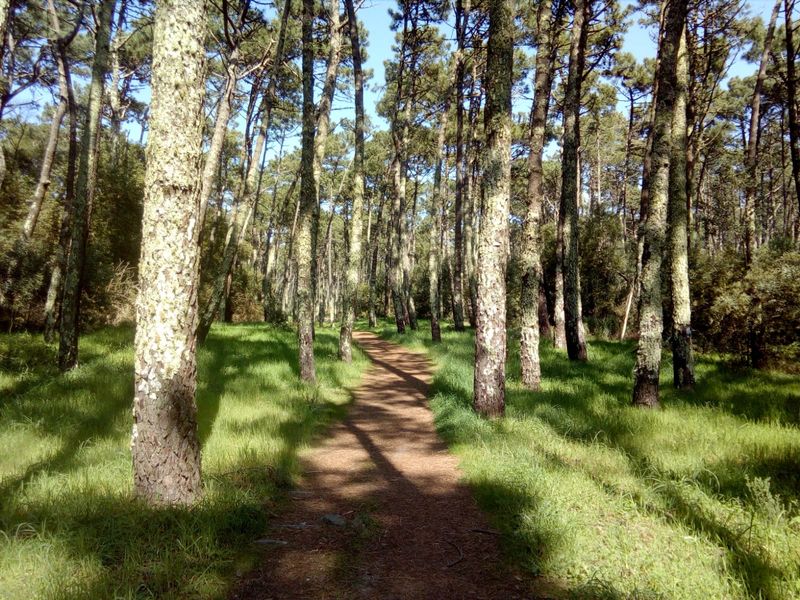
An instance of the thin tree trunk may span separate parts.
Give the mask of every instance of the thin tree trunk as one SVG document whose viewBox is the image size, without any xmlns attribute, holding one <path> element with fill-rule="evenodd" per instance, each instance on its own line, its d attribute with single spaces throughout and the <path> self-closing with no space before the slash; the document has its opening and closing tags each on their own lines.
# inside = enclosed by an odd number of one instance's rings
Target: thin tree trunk
<svg viewBox="0 0 800 600">
<path fill-rule="evenodd" d="M 685 31 L 681 37 L 676 65 L 675 94 L 672 129 L 672 147 L 670 158 L 668 192 L 669 275 L 671 295 L 673 377 L 674 387 L 681 389 L 691 389 L 694 384 L 694 365 L 691 332 L 691 303 L 689 283 L 688 253 L 687 152 L 687 124 L 686 119 L 688 76 L 688 62 Z"/>
<path fill-rule="evenodd" d="M 479 414 L 490 417 L 503 415 L 505 403 L 506 318 L 506 268 L 508 255 L 511 164 L 511 94 L 513 57 L 514 9 L 515 3 L 511 0 L 491 0 L 489 4 L 489 34 L 487 68 L 487 93 L 485 113 L 486 147 L 483 161 L 485 202 L 479 236 L 478 283 L 478 296 L 473 407 Z"/>
<path fill-rule="evenodd" d="M 44 333 L 44 338 L 47 343 L 53 343 L 58 322 L 63 279 L 69 245 L 74 200 L 78 153 L 77 124 L 77 110 L 71 80 L 71 74 L 65 47 L 58 47 L 58 60 L 66 78 L 68 103 L 68 148 L 67 169 L 61 213 L 58 245 L 56 247 L 52 263 L 52 270 L 45 305 L 44 318 L 45 322 Z"/>
<path fill-rule="evenodd" d="M 554 62 L 552 32 L 555 22 L 551 24 L 552 0 L 544 0 L 539 8 L 540 12 L 538 28 L 538 47 L 536 57 L 536 71 L 534 83 L 534 96 L 531 112 L 530 149 L 528 159 L 527 206 L 522 231 L 520 258 L 522 273 L 522 281 L 520 301 L 521 312 L 520 333 L 520 355 L 522 383 L 530 389 L 539 390 L 541 383 L 541 371 L 539 353 L 540 332 L 539 327 L 539 284 L 542 274 L 539 232 L 543 191 L 543 170 L 542 161 L 545 139 L 545 130 L 552 86 Z"/>
<path fill-rule="evenodd" d="M 316 201 L 311 225 L 312 229 L 312 295 L 315 306 L 319 303 L 318 292 L 318 255 L 317 248 L 318 244 L 320 213 L 320 182 L 327 141 L 330 129 L 330 113 L 333 101 L 341 55 L 342 39 L 339 10 L 339 0 L 330 0 L 328 11 L 329 26 L 328 31 L 328 52 L 326 70 L 321 97 L 317 106 L 317 110 L 314 143 L 314 159 L 313 168 L 315 193 Z"/>
<path fill-rule="evenodd" d="M 96 180 L 96 167 L 103 100 L 104 81 L 108 68 L 109 45 L 115 0 L 102 0 L 99 10 L 91 81 L 89 90 L 88 111 L 81 136 L 79 164 L 71 219 L 70 244 L 66 263 L 61 312 L 58 364 L 61 371 L 67 371 L 76 366 L 78 359 L 78 342 L 80 323 L 80 308 L 89 224 L 89 218 Z"/>
<path fill-rule="evenodd" d="M 434 176 L 434 189 L 431 198 L 430 214 L 431 224 L 429 258 L 429 298 L 431 317 L 431 333 L 432 341 L 441 342 L 441 294 L 440 289 L 441 283 L 442 249 L 441 245 L 443 220 L 442 216 L 444 181 L 446 132 L 450 106 L 451 88 L 446 92 L 444 103 L 440 117 L 437 141 L 437 161 Z"/>
<path fill-rule="evenodd" d="M 571 360 L 587 361 L 588 356 L 582 332 L 582 318 L 580 308 L 578 206 L 578 195 L 580 194 L 578 157 L 580 146 L 580 112 L 581 84 L 583 75 L 588 28 L 586 22 L 589 8 L 586 0 L 576 0 L 569 60 L 569 67 L 564 104 L 564 133 L 562 169 L 561 209 L 558 216 L 563 223 L 563 265 L 565 329 L 568 355 Z"/>
<path fill-rule="evenodd" d="M 315 364 L 313 344 L 313 309 L 314 305 L 312 271 L 313 255 L 312 226 L 317 198 L 314 171 L 314 101 L 313 70 L 314 54 L 312 32 L 313 34 L 314 4 L 313 0 L 303 0 L 302 39 L 302 66 L 303 100 L 302 131 L 300 207 L 296 240 L 297 290 L 296 294 L 300 373 L 304 381 L 315 382 Z"/>
<path fill-rule="evenodd" d="M 456 331 L 463 331 L 464 325 L 463 283 L 464 265 L 464 248 L 463 231 L 464 213 L 463 209 L 466 181 L 466 167 L 464 153 L 464 101 L 465 57 L 466 31 L 469 18 L 470 6 L 470 0 L 456 0 L 456 27 L 457 41 L 456 64 L 456 173 L 454 219 L 454 276 L 455 295 L 453 299 L 454 311 L 454 324 Z"/>
<path fill-rule="evenodd" d="M 268 86 L 262 98 L 260 111 L 263 115 L 257 132 L 248 167 L 241 180 L 236 195 L 236 199 L 223 250 L 223 258 L 213 280 L 212 291 L 201 313 L 198 328 L 198 342 L 203 343 L 218 312 L 224 296 L 225 284 L 235 264 L 242 233 L 246 231 L 256 209 L 260 188 L 262 169 L 261 160 L 267 141 L 272 122 L 272 112 L 275 102 L 275 95 L 283 58 L 287 25 L 291 9 L 291 0 L 286 0 Z"/>
<path fill-rule="evenodd" d="M 140 264 L 135 349 L 134 423 L 132 437 L 134 488 L 137 495 L 152 505 L 193 504 L 201 495 L 201 461 L 196 418 L 196 336 L 199 249 L 198 245 L 199 193 L 198 177 L 202 158 L 203 100 L 205 88 L 205 3 L 188 0 L 162 0 L 157 4 L 154 30 L 152 80 L 153 105 L 147 147 L 142 247 Z"/>
<path fill-rule="evenodd" d="M 798 119 L 797 98 L 797 79 L 795 66 L 796 50 L 794 43 L 793 16 L 795 5 L 795 0 L 785 0 L 785 20 L 787 63 L 787 89 L 790 150 L 793 177 L 795 185 L 795 192 L 798 201 L 797 207 L 800 212 L 800 123 Z"/>
<path fill-rule="evenodd" d="M 648 182 L 648 203 L 646 219 L 642 226 L 643 240 L 641 287 L 639 302 L 639 339 L 634 377 L 633 405 L 653 408 L 658 406 L 659 379 L 663 322 L 661 284 L 661 271 L 666 232 L 672 133 L 676 92 L 676 70 L 680 41 L 686 22 L 687 0 L 671 0 L 668 4 L 665 20 L 663 41 L 659 50 L 658 90 L 656 95 L 652 136 L 651 157 L 652 170 Z"/>
<path fill-rule="evenodd" d="M 759 132 L 760 119 L 761 97 L 779 10 L 782 0 L 776 0 L 771 16 L 764 43 L 751 104 L 751 110 L 745 160 L 747 176 L 745 190 L 745 261 L 748 266 L 752 263 L 756 242 L 756 213 L 755 204 L 756 200 Z"/>
<path fill-rule="evenodd" d="M 345 283 L 343 293 L 343 315 L 339 341 L 339 357 L 346 362 L 352 362 L 352 332 L 355 316 L 361 259 L 361 232 L 364 195 L 364 147 L 365 129 L 364 106 L 364 90 L 360 43 L 355 9 L 352 0 L 345 0 L 348 19 L 348 26 L 351 45 L 355 91 L 355 148 L 353 182 L 353 196 L 350 222 L 349 249 L 347 257 Z"/>
</svg>

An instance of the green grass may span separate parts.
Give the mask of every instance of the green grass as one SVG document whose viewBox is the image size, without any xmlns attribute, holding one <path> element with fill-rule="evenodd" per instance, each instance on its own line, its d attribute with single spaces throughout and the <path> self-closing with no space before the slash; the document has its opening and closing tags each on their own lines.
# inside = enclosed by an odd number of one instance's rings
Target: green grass
<svg viewBox="0 0 800 600">
<path fill-rule="evenodd" d="M 418 330 L 399 337 L 389 324 L 379 330 L 383 336 L 430 353 L 437 366 L 431 401 L 438 429 L 461 460 L 466 479 L 502 533 L 509 558 L 530 572 L 556 582 L 575 598 L 776 599 L 800 598 L 800 377 L 730 368 L 718 357 L 700 356 L 697 365 L 698 386 L 694 393 L 678 393 L 671 388 L 671 363 L 662 371 L 663 408 L 656 412 L 630 407 L 635 344 L 592 341 L 589 364 L 573 364 L 547 343 L 542 347 L 543 391 L 534 394 L 520 387 L 518 347 L 509 348 L 507 418 L 488 422 L 471 412 L 473 334 L 445 331 L 442 345 L 431 344 L 426 322 Z"/>
<path fill-rule="evenodd" d="M 352 366 L 337 362 L 337 335 L 331 330 L 319 329 L 316 345 L 318 385 L 310 387 L 299 382 L 295 332 L 257 325 L 216 326 L 199 355 L 198 419 L 203 452 L 204 500 L 193 509 L 149 509 L 132 497 L 132 477 L 129 441 L 132 422 L 132 329 L 105 329 L 81 339 L 81 367 L 62 377 L 54 371 L 55 349 L 44 345 L 38 336 L 22 334 L 0 335 L 0 598 L 207 598 L 223 596 L 234 574 L 250 567 L 257 556 L 252 542 L 263 534 L 273 506 L 277 506 L 298 470 L 298 452 L 330 420 L 341 417 L 350 398 L 347 388 L 356 382 L 367 361 L 357 350 Z"/>
</svg>

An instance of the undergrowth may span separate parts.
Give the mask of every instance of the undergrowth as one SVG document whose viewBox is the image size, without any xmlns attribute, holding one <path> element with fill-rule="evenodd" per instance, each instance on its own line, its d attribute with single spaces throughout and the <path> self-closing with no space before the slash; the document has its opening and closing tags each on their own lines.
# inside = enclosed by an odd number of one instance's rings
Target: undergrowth
<svg viewBox="0 0 800 600">
<path fill-rule="evenodd" d="M 234 575 L 251 567 L 256 558 L 254 541 L 264 531 L 273 508 L 298 471 L 298 452 L 326 422 L 342 416 L 349 398 L 348 388 L 356 382 L 366 362 L 357 349 L 352 366 L 337 361 L 337 333 L 320 327 L 315 345 L 318 381 L 312 388 L 299 381 L 296 336 L 292 330 L 253 325 L 217 325 L 199 352 L 198 413 L 206 497 L 192 509 L 151 509 L 134 499 L 129 445 L 133 391 L 131 328 L 108 328 L 81 339 L 81 366 L 63 377 L 54 369 L 55 350 L 43 344 L 38 336 L 18 334 L 0 336 L 0 571 L 0 598 L 209 598 L 223 596 Z"/>
<path fill-rule="evenodd" d="M 471 411 L 474 341 L 471 332 L 444 331 L 442 344 L 432 344 L 426 322 L 418 330 L 399 337 L 389 324 L 378 329 L 382 336 L 430 353 L 437 366 L 431 394 L 437 428 L 459 457 L 466 479 L 502 534 L 509 559 L 532 573 L 560 583 L 574 598 L 800 599 L 800 377 L 730 367 L 718 357 L 701 355 L 697 363 L 698 386 L 694 392 L 676 392 L 671 385 L 671 365 L 666 351 L 662 375 L 662 408 L 655 412 L 630 407 L 635 344 L 592 340 L 587 364 L 575 364 L 546 342 L 542 348 L 543 389 L 535 394 L 521 387 L 518 348 L 512 344 L 509 352 L 506 418 L 488 422 Z"/>
</svg>

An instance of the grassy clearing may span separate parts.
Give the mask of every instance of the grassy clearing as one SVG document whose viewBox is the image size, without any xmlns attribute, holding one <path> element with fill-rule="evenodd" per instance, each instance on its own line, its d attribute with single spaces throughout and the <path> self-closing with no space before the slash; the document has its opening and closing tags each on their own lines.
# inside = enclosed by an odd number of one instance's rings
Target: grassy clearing
<svg viewBox="0 0 800 600">
<path fill-rule="evenodd" d="M 298 451 L 327 422 L 342 415 L 350 396 L 346 389 L 355 383 L 367 361 L 356 351 L 354 365 L 343 365 L 337 361 L 337 333 L 320 328 L 315 346 L 319 384 L 311 388 L 299 382 L 295 332 L 255 325 L 217 326 L 200 352 L 198 403 L 206 499 L 192 510 L 150 510 L 133 499 L 129 439 L 132 420 L 132 329 L 107 329 L 87 336 L 81 341 L 81 367 L 62 377 L 53 370 L 55 350 L 42 344 L 39 337 L 23 334 L 0 336 L 0 576 L 0 598 L 204 598 L 221 596 L 234 573 L 248 568 L 254 558 L 251 542 L 264 531 L 271 505 L 280 501 L 282 490 L 297 472 Z"/>
<path fill-rule="evenodd" d="M 438 429 L 461 459 L 465 477 L 503 534 L 510 557 L 531 572 L 562 583 L 577 598 L 783 599 L 800 598 L 800 377 L 728 368 L 718 357 L 700 356 L 697 368 L 699 383 L 694 393 L 678 393 L 671 388 L 671 364 L 663 365 L 663 409 L 654 413 L 630 407 L 634 344 L 592 341 L 589 364 L 573 364 L 547 343 L 542 350 L 544 389 L 537 394 L 521 388 L 517 347 L 510 348 L 507 418 L 491 422 L 476 417 L 471 410 L 473 334 L 445 331 L 442 345 L 432 345 L 426 323 L 418 331 L 399 337 L 389 324 L 379 331 L 384 337 L 427 351 L 437 364 L 432 403 Z"/>
</svg>

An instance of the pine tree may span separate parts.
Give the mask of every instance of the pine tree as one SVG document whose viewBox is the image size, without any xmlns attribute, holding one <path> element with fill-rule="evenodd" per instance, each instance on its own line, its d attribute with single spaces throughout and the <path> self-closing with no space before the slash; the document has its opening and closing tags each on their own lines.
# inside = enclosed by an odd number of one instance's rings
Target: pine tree
<svg viewBox="0 0 800 600">
<path fill-rule="evenodd" d="M 152 101 L 146 160 L 143 236 L 139 273 L 135 346 L 135 387 L 132 444 L 135 493 L 151 504 L 191 504 L 201 496 L 200 453 L 196 419 L 196 335 L 197 313 L 199 212 L 205 58 L 204 37 L 205 3 L 188 0 L 159 0 L 155 17 L 152 70 Z"/>
</svg>

